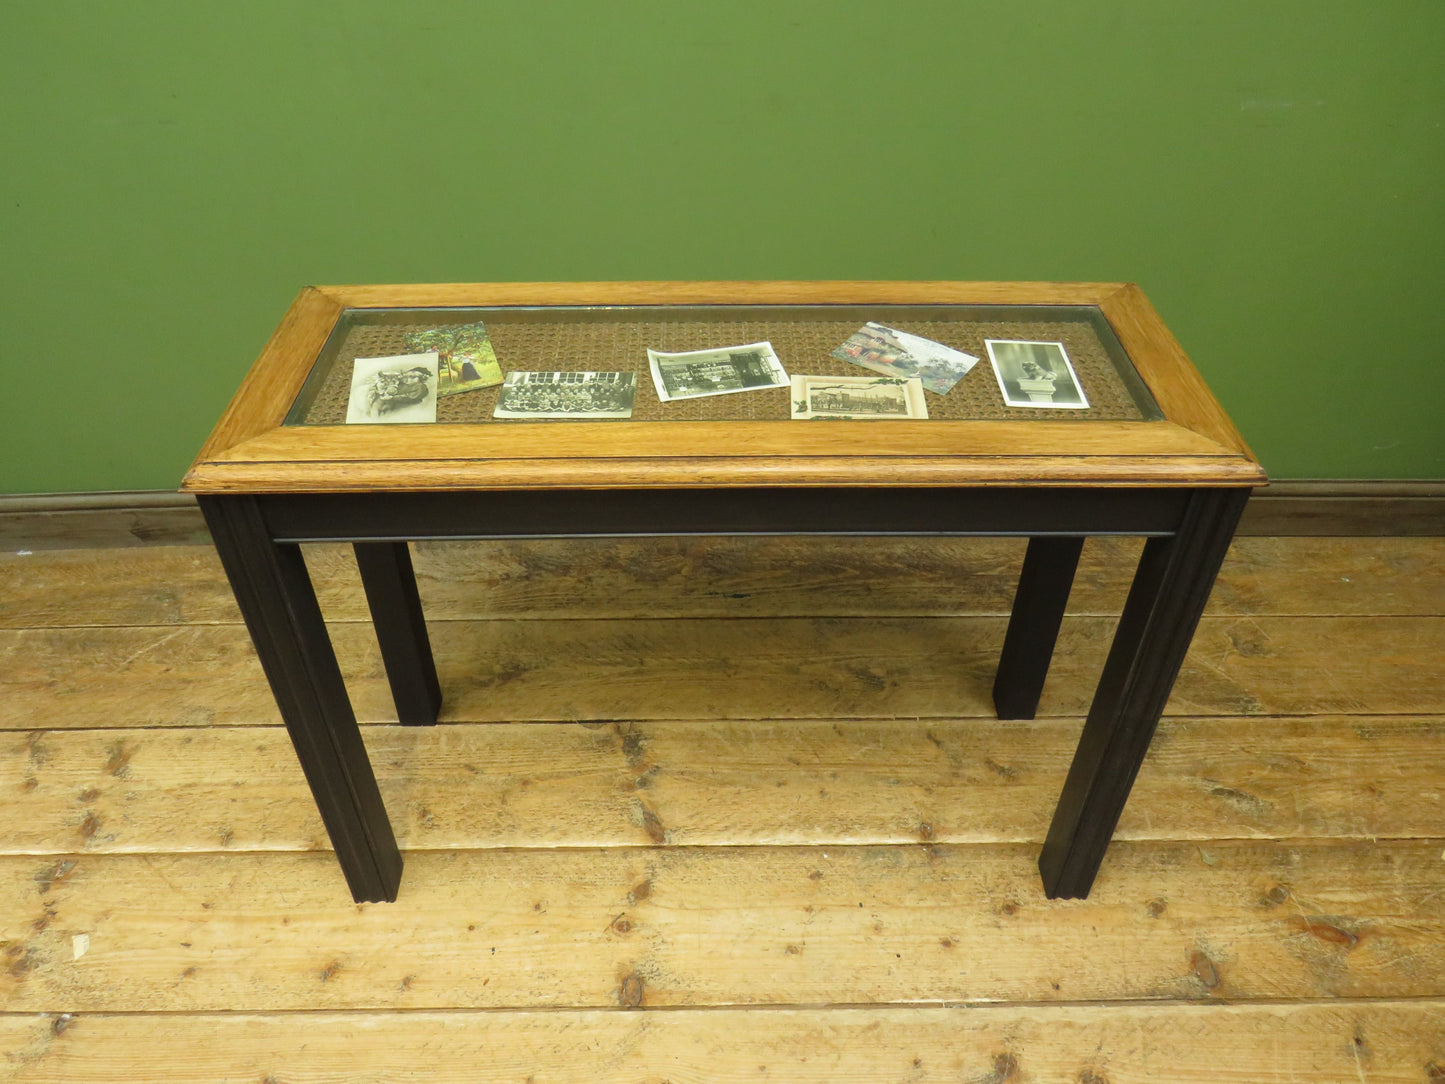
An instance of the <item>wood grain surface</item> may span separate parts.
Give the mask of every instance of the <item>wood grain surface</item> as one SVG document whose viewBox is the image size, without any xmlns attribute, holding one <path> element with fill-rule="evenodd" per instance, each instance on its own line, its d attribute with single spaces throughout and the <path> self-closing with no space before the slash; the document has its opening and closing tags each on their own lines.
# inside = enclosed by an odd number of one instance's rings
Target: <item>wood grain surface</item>
<svg viewBox="0 0 1445 1084">
<path fill-rule="evenodd" d="M 1077 718 L 1000 724 L 981 719 L 837 720 L 461 724 L 434 728 L 368 727 L 366 741 L 399 842 L 404 849 L 774 845 L 917 843 L 1041 843 L 1081 728 Z M 328 845 L 288 740 L 279 726 L 0 732 L 0 815 L 5 853 L 36 854 L 304 850 Z M 1445 822 L 1438 758 L 1445 731 L 1445 716 L 1358 716 L 1164 719 L 1115 836 L 1135 840 L 1432 838 Z"/>
<path fill-rule="evenodd" d="M 1438 996 L 1445 965 L 1445 912 L 1439 841 L 1116 843 L 1087 901 L 1045 900 L 1032 845 L 952 845 L 413 851 L 396 904 L 359 906 L 339 897 L 334 857 L 328 853 L 197 855 L 91 855 L 0 858 L 0 929 L 11 954 L 0 976 L 0 996 L 9 1011 L 96 1011 L 580 1007 L 867 1004 Z"/>
<path fill-rule="evenodd" d="M 197 457 L 197 462 L 221 455 L 236 444 L 252 439 L 279 425 L 302 386 L 313 362 L 342 311 L 344 304 L 311 287 L 305 287 L 300 293 L 256 361 Z"/>
<path fill-rule="evenodd" d="M 794 427 L 787 423 L 569 423 L 566 444 L 558 448 L 557 423 L 516 423 L 498 433 L 462 425 L 436 425 L 425 430 L 361 435 L 342 427 L 275 430 L 238 446 L 221 459 L 195 465 L 182 486 L 191 493 L 321 493 L 330 492 L 558 489 L 916 486 L 1253 487 L 1267 481 L 1259 466 L 1241 457 L 1219 454 L 1217 447 L 1168 422 L 1062 424 L 993 421 L 936 423 L 921 440 L 896 431 L 931 423 L 890 422 L 889 452 L 875 454 L 878 423 L 841 421 Z M 1133 425 L 1113 440 L 1093 427 Z M 645 440 L 627 440 L 624 427 L 647 426 Z M 777 434 L 736 433 L 737 427 L 766 427 Z M 629 442 L 640 445 L 633 455 L 620 454 Z"/>
<path fill-rule="evenodd" d="M 879 538 L 731 538 L 719 537 L 422 543 L 412 546 L 421 596 L 430 619 L 826 616 L 1007 616 L 1025 548 L 1023 539 Z M 238 623 L 240 618 L 214 550 L 208 545 L 0 553 L 0 629 Z M 1445 538 L 1259 538 L 1236 538 L 1205 611 L 1214 616 L 1428 616 L 1445 612 L 1445 580 L 1434 574 L 1445 562 Z M 1138 539 L 1092 538 L 1086 542 L 1069 601 L 1070 614 L 1117 616 L 1142 545 Z M 302 547 L 324 611 L 332 622 L 369 620 L 350 546 L 325 544 Z"/>
<path fill-rule="evenodd" d="M 1237 542 L 1090 899 L 1044 900 L 1036 857 L 1113 623 L 1132 542 L 1088 546 L 1038 721 L 997 723 L 986 698 L 1020 553 L 1014 542 L 719 540 L 432 545 L 416 550 L 452 721 L 436 728 L 395 727 L 350 555 L 340 546 L 307 548 L 407 864 L 397 904 L 352 905 L 214 558 L 199 546 L 0 555 L 0 1081 L 318 1081 L 798 1081 L 1118 1084 L 1133 1081 L 1445 1081 L 1445 792 L 1439 768 L 1444 725 L 1445 571 L 1440 539 L 1256 539 Z"/>
<path fill-rule="evenodd" d="M 446 722 L 632 720 L 667 719 L 992 717 L 990 690 L 1007 619 L 999 617 L 952 618 L 781 618 L 431 622 L 430 635 L 445 698 L 441 717 Z M 280 721 L 244 628 L 233 624 L 0 631 L 0 727 L 64 728 L 127 725 L 242 725 Z M 1430 713 L 1439 707 L 1439 660 L 1445 657 L 1445 617 L 1273 617 L 1203 618 L 1168 705 L 1173 714 L 1222 715 Z M 1039 708 L 1042 716 L 1081 716 L 1088 708 L 1115 622 L 1107 617 L 1065 618 Z M 396 720 L 373 632 L 367 625 L 349 623 L 333 626 L 332 637 L 357 716 L 368 723 Z"/>
<path fill-rule="evenodd" d="M 1086 1084 L 1257 1084 L 1262 1081 L 1309 1081 L 1313 1084 L 1434 1084 L 1441 1071 L 1438 1051 L 1445 1040 L 1445 1002 L 1438 1000 L 1333 1000 L 1308 1004 L 1003 1005 L 956 1007 L 677 1010 L 664 1013 L 597 1011 L 408 1012 L 269 1014 L 30 1014 L 0 1018 L 0 1046 L 17 1084 L 92 1084 L 132 1078 L 138 1065 L 155 1084 L 189 1084 L 196 1081 L 285 1081 L 289 1084 L 376 1084 L 400 1081 L 471 1084 L 584 1080 L 592 1084 L 724 1084 L 782 1081 L 821 1084 L 1065 1081 Z M 171 1062 L 156 1057 L 164 1050 L 186 1051 Z"/>
<path fill-rule="evenodd" d="M 1197 434 L 1252 459 L 1254 455 L 1177 341 L 1139 288 L 1129 283 L 1099 305 L 1166 417 Z"/>
<path fill-rule="evenodd" d="M 758 304 L 911 304 L 925 301 L 940 304 L 1100 304 L 1125 287 L 1119 283 L 1053 283 L 836 280 L 832 281 L 762 280 L 758 281 L 669 281 L 354 285 L 318 286 L 314 288 L 346 307 L 392 307 L 638 305 Z"/>
</svg>

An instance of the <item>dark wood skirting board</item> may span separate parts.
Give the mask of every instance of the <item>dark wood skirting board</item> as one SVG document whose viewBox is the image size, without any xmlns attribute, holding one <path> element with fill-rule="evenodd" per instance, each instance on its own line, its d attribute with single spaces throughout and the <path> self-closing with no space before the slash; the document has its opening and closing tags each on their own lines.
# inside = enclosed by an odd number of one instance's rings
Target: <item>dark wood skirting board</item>
<svg viewBox="0 0 1445 1084">
<path fill-rule="evenodd" d="M 1255 536 L 1445 536 L 1445 480 L 1413 481 L 1373 480 L 1303 480 L 1275 482 L 1252 495 L 1236 533 Z"/>
<path fill-rule="evenodd" d="M 0 496 L 0 547 L 7 551 L 146 546 L 151 545 L 210 544 L 210 536 L 193 496 L 167 491 L 124 491 L 108 492 Z"/>
<path fill-rule="evenodd" d="M 165 491 L 123 491 L 119 492 L 0 496 L 0 546 L 7 550 L 85 548 L 209 543 L 210 538 L 193 496 Z M 1250 497 L 1237 534 L 1258 536 L 1445 536 L 1445 481 L 1339 480 L 1277 481 Z"/>
</svg>

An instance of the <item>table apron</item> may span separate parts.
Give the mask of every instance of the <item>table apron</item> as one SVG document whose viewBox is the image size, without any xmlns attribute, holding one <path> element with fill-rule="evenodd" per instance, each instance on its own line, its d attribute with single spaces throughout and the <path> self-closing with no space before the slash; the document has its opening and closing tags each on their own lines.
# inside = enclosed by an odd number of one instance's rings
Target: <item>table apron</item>
<svg viewBox="0 0 1445 1084">
<path fill-rule="evenodd" d="M 1192 488 L 1135 488 L 1021 487 L 1014 488 L 756 487 L 731 489 L 647 489 L 444 492 L 383 492 L 256 496 L 271 538 L 283 543 L 522 538 L 702 535 L 997 535 L 1010 536 L 1089 535 L 1171 536 L 1179 530 Z"/>
</svg>

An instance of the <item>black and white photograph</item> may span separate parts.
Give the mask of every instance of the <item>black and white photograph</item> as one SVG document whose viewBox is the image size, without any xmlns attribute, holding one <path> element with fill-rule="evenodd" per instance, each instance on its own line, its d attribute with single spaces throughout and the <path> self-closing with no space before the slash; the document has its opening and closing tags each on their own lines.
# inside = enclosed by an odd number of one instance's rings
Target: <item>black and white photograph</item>
<svg viewBox="0 0 1445 1084">
<path fill-rule="evenodd" d="M 921 381 L 917 378 L 889 377 L 849 377 L 794 375 L 791 380 L 792 394 L 791 418 L 803 420 L 825 419 L 834 420 L 927 420 L 928 414 Z"/>
<path fill-rule="evenodd" d="M 833 356 L 889 376 L 917 377 L 926 390 L 944 395 L 975 366 L 979 359 L 969 354 L 911 333 L 897 330 L 875 322 L 868 322 L 833 351 Z"/>
<path fill-rule="evenodd" d="M 662 401 L 691 398 L 787 386 L 790 378 L 769 342 L 760 342 L 746 345 L 677 353 L 663 353 L 648 349 L 648 357 L 657 394 Z"/>
<path fill-rule="evenodd" d="M 635 400 L 636 374 L 628 372 L 555 371 L 507 372 L 493 417 L 521 419 L 626 419 L 631 417 Z"/>
<path fill-rule="evenodd" d="M 1029 408 L 1084 409 L 1090 405 L 1069 360 L 1062 343 L 990 339 L 985 341 L 995 375 L 1006 405 Z"/>
<path fill-rule="evenodd" d="M 357 358 L 354 362 L 346 423 L 377 424 L 436 423 L 439 353 L 422 353 L 374 358 Z"/>
</svg>

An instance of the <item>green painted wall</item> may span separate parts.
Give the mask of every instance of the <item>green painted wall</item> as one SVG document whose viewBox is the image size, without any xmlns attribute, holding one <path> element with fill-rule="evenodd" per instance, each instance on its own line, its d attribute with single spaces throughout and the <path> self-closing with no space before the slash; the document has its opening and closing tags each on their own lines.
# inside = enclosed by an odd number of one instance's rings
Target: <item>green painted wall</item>
<svg viewBox="0 0 1445 1084">
<path fill-rule="evenodd" d="M 550 279 L 831 277 L 1132 280 L 1141 282 L 1276 477 L 1444 477 L 1445 298 L 1445 5 L 1438 0 L 1092 0 L 596 2 L 238 0 L 228 6 L 191 0 L 6 0 L 0 7 L 0 349 L 8 401 L 0 427 L 0 493 L 172 487 L 298 287 L 305 283 Z"/>
</svg>

